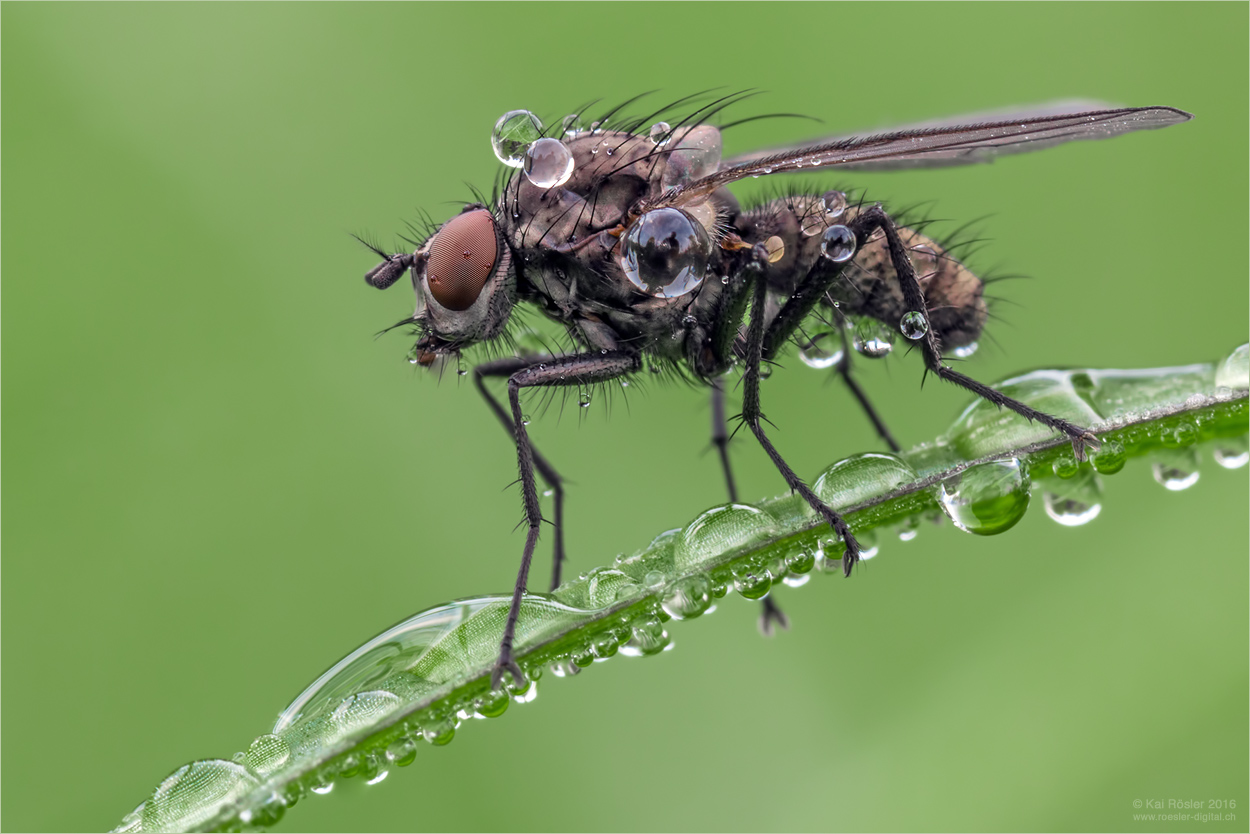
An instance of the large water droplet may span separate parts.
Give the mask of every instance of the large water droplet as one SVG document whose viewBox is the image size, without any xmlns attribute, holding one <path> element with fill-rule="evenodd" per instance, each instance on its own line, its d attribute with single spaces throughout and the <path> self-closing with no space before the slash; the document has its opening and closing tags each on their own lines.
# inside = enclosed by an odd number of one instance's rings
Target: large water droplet
<svg viewBox="0 0 1250 834">
<path fill-rule="evenodd" d="M 574 160 L 570 151 L 561 141 L 551 138 L 540 138 L 528 146 L 524 153 L 523 168 L 527 179 L 537 187 L 547 189 L 562 185 L 568 181 L 574 170 Z"/>
<path fill-rule="evenodd" d="M 712 248 L 711 242 L 704 227 L 683 211 L 675 208 L 660 208 L 646 213 L 631 226 L 620 241 L 620 262 L 627 279 L 641 291 L 654 297 L 671 298 L 682 296 L 696 289 L 704 279 Z"/>
<path fill-rule="evenodd" d="M 195 829 L 216 815 L 223 806 L 237 801 L 260 784 L 242 765 L 222 760 L 202 760 L 181 767 L 163 781 L 145 803 L 141 814 L 143 831 L 182 831 Z"/>
<path fill-rule="evenodd" d="M 1069 479 L 1059 484 L 1049 484 L 1043 495 L 1044 509 L 1050 518 L 1065 526 L 1081 526 L 1091 521 L 1101 513 L 1102 484 L 1094 473 L 1087 470 L 1084 474 Z"/>
<path fill-rule="evenodd" d="M 264 776 L 284 765 L 288 761 L 290 754 L 289 747 L 281 737 L 271 734 L 265 734 L 255 739 L 249 747 L 245 755 L 244 762 L 252 771 Z"/>
<path fill-rule="evenodd" d="M 648 135 L 652 143 L 658 146 L 663 145 L 670 138 L 672 131 L 671 126 L 665 122 L 661 121 L 652 125 L 648 131 Z"/>
<path fill-rule="evenodd" d="M 711 604 L 711 579 L 704 574 L 696 574 L 677 581 L 668 588 L 661 602 L 663 608 L 674 619 L 689 619 L 697 617 L 706 612 Z"/>
<path fill-rule="evenodd" d="M 1250 388 L 1250 345 L 1244 344 L 1237 348 L 1226 358 L 1218 366 L 1215 379 L 1215 383 L 1218 388 L 1224 388 L 1232 390 L 1242 390 Z"/>
<path fill-rule="evenodd" d="M 835 366 L 841 362 L 843 358 L 842 341 L 841 334 L 829 330 L 815 334 L 799 351 L 799 358 L 808 367 L 819 369 L 827 369 Z"/>
<path fill-rule="evenodd" d="M 865 453 L 841 460 L 828 467 L 812 484 L 813 491 L 827 505 L 836 509 L 843 509 L 869 500 L 898 488 L 916 479 L 917 473 L 897 456 L 877 453 Z"/>
<path fill-rule="evenodd" d="M 854 256 L 856 249 L 856 240 L 853 232 L 847 227 L 843 225 L 834 225 L 827 228 L 822 235 L 821 248 L 822 255 L 836 263 L 842 263 L 848 261 Z"/>
<path fill-rule="evenodd" d="M 680 568 L 698 564 L 709 558 L 762 541 L 776 530 L 776 519 L 768 512 L 753 506 L 741 504 L 729 504 L 705 511 L 693 521 L 682 531 L 674 551 L 675 564 Z"/>
<path fill-rule="evenodd" d="M 929 324 L 924 314 L 918 311 L 909 311 L 902 316 L 900 320 L 900 330 L 906 338 L 914 341 L 923 337 L 929 331 Z"/>
<path fill-rule="evenodd" d="M 496 157 L 507 166 L 521 168 L 524 163 L 525 152 L 529 145 L 542 137 L 543 125 L 536 115 L 526 110 L 514 110 L 506 113 L 497 121 L 491 135 L 491 144 Z"/>
<path fill-rule="evenodd" d="M 939 501 L 943 510 L 956 526 L 965 531 L 980 535 L 993 535 L 1004 532 L 1012 527 L 1026 514 L 1030 496 L 1028 468 L 1018 459 L 1012 458 L 975 465 L 941 484 L 939 488 Z"/>
</svg>

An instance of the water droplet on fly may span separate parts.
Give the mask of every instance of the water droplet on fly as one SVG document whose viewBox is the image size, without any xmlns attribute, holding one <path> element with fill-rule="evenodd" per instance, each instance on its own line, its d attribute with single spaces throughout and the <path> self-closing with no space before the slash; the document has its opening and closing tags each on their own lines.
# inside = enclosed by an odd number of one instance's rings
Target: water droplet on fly
<svg viewBox="0 0 1250 834">
<path fill-rule="evenodd" d="M 521 168 L 524 163 L 525 153 L 530 144 L 542 137 L 543 125 L 536 115 L 526 110 L 514 110 L 506 113 L 497 121 L 491 135 L 491 144 L 496 157 L 507 166 Z"/>
<path fill-rule="evenodd" d="M 587 408 L 590 406 L 592 399 L 590 392 L 584 391 L 579 394 L 579 407 L 583 408 Z"/>
<path fill-rule="evenodd" d="M 559 140 L 551 138 L 540 138 L 532 143 L 525 151 L 523 167 L 527 179 L 537 187 L 547 189 L 562 185 L 570 179 L 574 169 L 574 159 L 568 148 Z"/>
<path fill-rule="evenodd" d="M 583 127 L 579 114 L 571 114 L 566 116 L 562 119 L 561 126 L 562 135 L 567 138 L 572 138 L 583 132 Z"/>
<path fill-rule="evenodd" d="M 522 416 L 521 424 L 524 426 L 530 425 L 531 419 L 527 414 Z"/>
<path fill-rule="evenodd" d="M 674 619 L 692 619 L 705 613 L 711 605 L 711 580 L 705 575 L 697 574 L 677 581 L 667 590 L 661 601 L 662 608 Z"/>
<path fill-rule="evenodd" d="M 924 314 L 918 311 L 909 311 L 902 316 L 900 320 L 900 329 L 904 336 L 913 341 L 921 338 L 928 332 L 929 326 L 928 322 Z"/>
<path fill-rule="evenodd" d="M 675 298 L 691 292 L 703 281 L 713 246 L 704 227 L 680 209 L 666 207 L 647 212 L 633 224 L 621 239 L 620 260 L 623 271 L 630 282 L 647 295 L 663 298 Z"/>
<path fill-rule="evenodd" d="M 848 202 L 846 194 L 838 190 L 829 191 L 822 195 L 821 202 L 827 222 L 833 222 L 842 216 L 848 206 Z M 819 160 L 814 160 L 813 164 L 818 164 Z"/>
<path fill-rule="evenodd" d="M 891 353 L 893 345 L 893 332 L 882 325 L 873 323 L 858 332 L 853 342 L 853 346 L 857 353 L 872 359 L 883 358 Z"/>
<path fill-rule="evenodd" d="M 951 350 L 951 355 L 956 358 L 963 359 L 969 358 L 977 352 L 979 344 L 975 341 L 966 345 L 958 346 Z"/>
<path fill-rule="evenodd" d="M 661 121 L 652 125 L 648 134 L 651 141 L 658 146 L 663 145 L 670 138 L 672 131 L 671 126 L 665 122 Z"/>
<path fill-rule="evenodd" d="M 799 350 L 799 358 L 806 366 L 817 369 L 827 369 L 837 365 L 843 360 L 843 355 L 841 335 L 834 332 L 826 331 L 813 336 L 811 340 Z"/>
<path fill-rule="evenodd" d="M 1030 497 L 1028 469 L 1019 459 L 1013 458 L 975 465 L 939 485 L 939 502 L 944 512 L 961 530 L 980 535 L 993 535 L 1004 532 L 1016 524 L 1024 515 L 1028 507 Z"/>
<path fill-rule="evenodd" d="M 843 225 L 834 225 L 827 228 L 822 235 L 821 250 L 823 256 L 836 263 L 842 263 L 848 261 L 854 256 L 856 249 L 856 238 L 849 228 Z"/>
</svg>

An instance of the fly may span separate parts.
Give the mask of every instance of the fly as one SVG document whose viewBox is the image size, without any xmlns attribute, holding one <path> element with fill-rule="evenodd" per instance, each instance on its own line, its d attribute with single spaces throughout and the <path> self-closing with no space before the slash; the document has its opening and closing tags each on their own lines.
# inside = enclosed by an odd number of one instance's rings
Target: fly
<svg viewBox="0 0 1250 834">
<path fill-rule="evenodd" d="M 505 673 L 524 681 L 513 654 L 514 632 L 542 519 L 534 469 L 554 493 L 554 589 L 564 560 L 562 477 L 530 442 L 520 394 L 530 388 L 587 387 L 654 369 L 674 369 L 711 390 L 714 435 L 731 501 L 737 498 L 729 460 L 722 377 L 737 364 L 743 370 L 742 418 L 790 488 L 827 521 L 843 542 L 842 568 L 850 576 L 861 547 L 840 514 L 823 503 L 784 460 L 766 433 L 760 394 L 762 371 L 790 341 L 799 341 L 804 361 L 837 368 L 887 446 L 901 450 L 851 374 L 847 319 L 873 320 L 888 332 L 855 344 L 863 355 L 886 351 L 895 332 L 921 351 L 927 372 L 1069 437 L 1078 460 L 1098 441 L 1088 429 L 1030 407 L 947 366 L 943 357 L 971 352 L 987 318 L 982 281 L 921 231 L 900 225 L 878 204 L 852 204 L 842 191 L 784 197 L 745 211 L 726 186 L 745 178 L 829 168 L 866 172 L 966 164 L 1076 140 L 1097 139 L 1185 122 L 1193 116 L 1171 107 L 1116 108 L 1089 103 L 1052 105 L 1020 112 L 939 121 L 864 137 L 849 136 L 722 159 L 721 130 L 709 122 L 735 95 L 694 111 L 676 123 L 612 120 L 617 110 L 584 129 L 576 115 L 547 130 L 529 111 L 510 111 L 496 125 L 491 144 L 508 171 L 490 206 L 481 198 L 435 229 L 409 253 L 390 254 L 371 246 L 384 260 L 364 276 L 369 284 L 383 290 L 408 273 L 418 296 L 416 312 L 399 324 L 416 327 L 412 360 L 426 367 L 477 344 L 504 339 L 516 304 L 528 303 L 567 329 L 574 351 L 493 359 L 472 369 L 477 387 L 516 445 L 527 536 L 491 685 L 501 687 Z M 767 599 L 760 625 L 767 631 L 786 619 Z M 486 387 L 486 379 L 506 378 L 507 407 Z M 802 327 L 814 318 L 835 326 L 812 337 Z"/>
</svg>

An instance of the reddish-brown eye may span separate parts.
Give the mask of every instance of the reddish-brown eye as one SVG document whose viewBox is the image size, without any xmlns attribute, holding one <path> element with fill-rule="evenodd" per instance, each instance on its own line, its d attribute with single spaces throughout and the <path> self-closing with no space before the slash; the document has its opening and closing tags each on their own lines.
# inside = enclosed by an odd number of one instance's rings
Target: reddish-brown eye
<svg viewBox="0 0 1250 834">
<path fill-rule="evenodd" d="M 474 210 L 460 214 L 446 223 L 435 235 L 430 245 L 426 274 L 430 292 L 438 303 L 449 310 L 462 311 L 472 306 L 495 269 L 499 254 L 495 220 L 488 210 Z"/>
</svg>

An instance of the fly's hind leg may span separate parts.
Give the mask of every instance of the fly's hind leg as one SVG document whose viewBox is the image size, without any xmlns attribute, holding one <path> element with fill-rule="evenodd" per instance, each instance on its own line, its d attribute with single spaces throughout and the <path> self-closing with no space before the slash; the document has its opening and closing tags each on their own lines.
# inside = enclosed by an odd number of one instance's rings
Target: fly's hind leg
<svg viewBox="0 0 1250 834">
<path fill-rule="evenodd" d="M 729 434 L 727 430 L 724 401 L 725 395 L 721 378 L 715 378 L 711 385 L 712 442 L 718 451 L 726 484 L 729 500 L 736 503 L 738 498 L 728 453 Z M 764 636 L 772 636 L 776 628 L 789 629 L 788 618 L 769 596 L 762 601 L 762 609 L 759 621 L 759 629 Z"/>
<path fill-rule="evenodd" d="M 514 656 L 513 649 L 522 598 L 525 594 L 528 575 L 542 520 L 534 474 L 538 459 L 529 438 L 521 408 L 520 394 L 523 389 L 537 387 L 577 386 L 606 381 L 635 371 L 640 367 L 639 357 L 617 351 L 607 353 L 581 354 L 544 359 L 541 364 L 528 364 L 509 374 L 507 387 L 510 411 L 510 430 L 516 442 L 518 465 L 527 533 L 521 562 L 500 646 L 500 653 L 492 674 L 492 687 L 498 689 L 503 685 L 504 674 L 510 674 L 518 685 L 524 681 L 524 675 Z"/>
<path fill-rule="evenodd" d="M 1006 407 L 1029 420 L 1038 422 L 1068 436 L 1078 462 L 1085 459 L 1085 446 L 1098 447 L 1098 440 L 1089 430 L 1063 419 L 1037 410 L 996 390 L 952 369 L 944 364 L 934 332 L 930 327 L 918 340 L 924 356 L 926 368 L 941 379 L 957 385 L 1002 408 Z M 861 245 L 877 227 L 885 233 L 892 265 L 896 272 L 907 309 L 922 313 L 927 323 L 929 312 L 915 270 L 907 256 L 907 251 L 898 234 L 896 224 L 879 205 L 862 211 L 855 221 L 857 242 Z"/>
<path fill-rule="evenodd" d="M 551 491 L 553 499 L 553 568 L 551 586 L 552 591 L 560 584 L 563 565 L 567 557 L 564 548 L 564 519 L 563 514 L 564 496 L 563 479 L 551 464 L 534 447 L 533 452 L 534 465 Z M 520 370 L 535 364 L 539 361 L 519 358 L 503 358 L 482 363 L 474 368 L 474 381 L 477 388 L 510 437 L 515 441 L 512 419 L 496 398 L 485 385 L 485 379 L 492 377 L 507 377 Z M 549 361 L 549 357 L 541 357 L 544 363 Z"/>
</svg>

